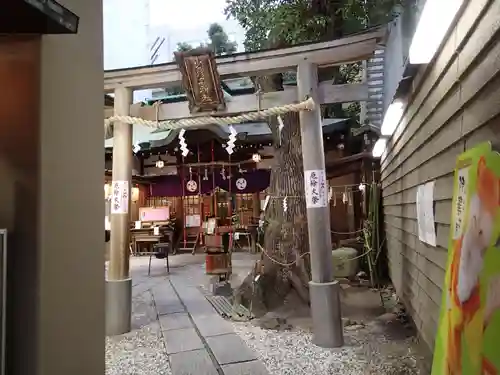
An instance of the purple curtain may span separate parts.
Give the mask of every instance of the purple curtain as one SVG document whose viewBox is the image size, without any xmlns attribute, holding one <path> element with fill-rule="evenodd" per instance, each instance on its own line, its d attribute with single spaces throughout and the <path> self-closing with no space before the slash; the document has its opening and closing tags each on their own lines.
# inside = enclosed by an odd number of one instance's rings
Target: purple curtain
<svg viewBox="0 0 500 375">
<path fill-rule="evenodd" d="M 256 170 L 251 172 L 241 174 L 239 173 L 233 173 L 232 178 L 224 180 L 220 174 L 215 175 L 216 186 L 226 191 L 231 191 L 231 193 L 237 193 L 244 194 L 261 192 L 269 186 L 270 180 L 270 172 L 267 170 Z"/>
<path fill-rule="evenodd" d="M 192 180 L 196 183 L 191 183 L 188 175 L 183 178 L 179 176 L 164 176 L 151 186 L 151 197 L 172 196 L 188 196 L 202 194 L 210 194 L 213 190 L 214 186 L 233 193 L 255 193 L 263 191 L 269 186 L 270 178 L 270 172 L 267 170 L 257 170 L 250 172 L 241 174 L 233 172 L 232 178 L 223 179 L 219 170 L 207 174 L 207 180 L 204 180 L 205 175 L 203 172 L 198 178 L 197 174 L 192 173 Z M 201 180 L 201 189 L 198 185 Z"/>
</svg>

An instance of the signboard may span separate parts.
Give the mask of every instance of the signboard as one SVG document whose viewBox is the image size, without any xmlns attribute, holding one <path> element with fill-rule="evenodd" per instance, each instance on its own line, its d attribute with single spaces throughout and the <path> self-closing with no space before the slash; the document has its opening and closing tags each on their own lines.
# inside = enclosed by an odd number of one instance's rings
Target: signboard
<svg viewBox="0 0 500 375">
<path fill-rule="evenodd" d="M 158 221 L 168 221 L 170 216 L 169 213 L 169 207 L 168 206 L 164 207 L 139 207 L 139 214 L 140 220 L 148 222 L 153 221 L 153 222 Z"/>
<path fill-rule="evenodd" d="M 189 108 L 191 113 L 222 111 L 226 108 L 224 96 L 222 91 L 220 78 L 215 60 L 215 55 L 210 49 L 204 48 L 200 48 L 189 51 L 181 52 L 175 52 L 174 55 L 182 76 L 182 83 L 188 99 Z"/>
<path fill-rule="evenodd" d="M 112 181 L 112 187 L 111 210 L 111 214 L 127 214 L 129 210 L 130 193 L 129 182 L 127 181 Z"/>
<path fill-rule="evenodd" d="M 325 170 L 306 170 L 304 173 L 304 184 L 306 199 L 306 208 L 312 208 L 327 207 L 328 200 L 327 185 Z"/>
<path fill-rule="evenodd" d="M 457 240 L 462 236 L 465 222 L 465 206 L 467 198 L 468 193 L 469 177 L 469 166 L 464 166 L 458 169 L 457 168 L 456 187 L 456 198 L 454 208 L 455 206 L 455 222 L 452 228 L 452 235 L 453 240 Z"/>
<path fill-rule="evenodd" d="M 432 375 L 451 375 L 455 374 L 474 375 L 491 375 L 500 373 L 500 358 L 498 351 L 500 340 L 500 154 L 492 150 L 490 143 L 485 143 L 467 151 L 458 158 L 455 170 L 454 191 L 447 267 L 443 291 L 440 319 L 435 345 Z"/>
<path fill-rule="evenodd" d="M 432 246 L 436 246 L 436 236 L 434 216 L 434 181 L 431 181 L 419 186 L 417 190 L 416 203 L 418 231 L 419 240 Z"/>
<path fill-rule="evenodd" d="M 199 215 L 186 215 L 185 218 L 185 227 L 187 228 L 200 227 L 201 225 L 201 216 Z"/>
</svg>

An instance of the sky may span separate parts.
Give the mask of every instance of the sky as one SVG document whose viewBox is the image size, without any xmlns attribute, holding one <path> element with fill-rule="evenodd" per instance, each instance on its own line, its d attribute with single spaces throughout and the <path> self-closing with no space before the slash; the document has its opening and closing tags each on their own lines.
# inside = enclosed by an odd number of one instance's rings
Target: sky
<svg viewBox="0 0 500 375">
<path fill-rule="evenodd" d="M 164 37 L 168 40 L 163 46 L 159 62 L 164 62 L 171 58 L 173 51 L 179 42 L 187 42 L 193 44 L 206 42 L 208 26 L 213 22 L 221 23 L 230 38 L 238 43 L 238 50 L 243 51 L 244 31 L 235 19 L 226 20 L 224 13 L 226 0 L 104 0 L 104 14 L 105 69 L 116 69 L 135 66 L 147 65 L 150 60 L 150 44 L 158 37 Z"/>
<path fill-rule="evenodd" d="M 208 22 L 219 22 L 225 20 L 223 12 L 225 5 L 225 0 L 184 0 L 180 1 L 174 0 L 150 0 L 150 19 L 151 25 L 157 25 L 166 24 L 165 19 L 171 27 L 179 30 L 184 29 L 189 29 Z"/>
</svg>

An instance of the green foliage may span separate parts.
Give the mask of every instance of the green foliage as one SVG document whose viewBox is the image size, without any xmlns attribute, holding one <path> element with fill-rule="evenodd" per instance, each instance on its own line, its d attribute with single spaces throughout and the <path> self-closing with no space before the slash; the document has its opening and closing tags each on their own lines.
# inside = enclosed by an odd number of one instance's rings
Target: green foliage
<svg viewBox="0 0 500 375">
<path fill-rule="evenodd" d="M 237 43 L 230 40 L 227 34 L 224 30 L 222 26 L 216 23 L 212 23 L 207 31 L 210 42 L 209 46 L 214 52 L 217 55 L 231 54 L 236 52 L 237 48 Z"/>
<path fill-rule="evenodd" d="M 222 26 L 216 23 L 212 23 L 207 31 L 207 34 L 210 41 L 208 45 L 201 44 L 195 48 L 190 44 L 186 42 L 181 42 L 177 44 L 176 51 L 181 52 L 185 52 L 190 51 L 196 48 L 208 47 L 213 50 L 216 55 L 220 55 L 229 54 L 236 52 L 237 48 L 237 44 L 234 42 L 229 40 L 229 38 L 227 34 L 224 30 Z M 183 87 L 173 87 L 166 90 L 166 95 L 179 95 L 184 93 Z"/>
<path fill-rule="evenodd" d="M 177 51 L 182 52 L 189 51 L 193 49 L 192 45 L 186 42 L 181 42 L 177 44 Z"/>
<path fill-rule="evenodd" d="M 343 108 L 344 116 L 347 118 L 351 118 L 355 120 L 359 120 L 359 115 L 361 108 L 360 103 L 358 102 L 353 102 L 348 104 L 347 108 Z"/>
<path fill-rule="evenodd" d="M 280 47 L 300 43 L 332 39 L 339 36 L 360 31 L 368 27 L 387 22 L 392 16 L 392 11 L 395 5 L 402 4 L 406 0 L 249 0 L 226 0 L 226 15 L 237 20 L 246 32 L 245 48 L 250 51 L 274 46 Z"/>
<path fill-rule="evenodd" d="M 221 25 L 217 23 L 212 23 L 207 31 L 207 35 L 210 42 L 206 46 L 205 44 L 201 44 L 195 47 L 190 44 L 186 42 L 182 42 L 178 43 L 176 51 L 183 52 L 189 51 L 198 48 L 208 48 L 212 49 L 215 55 L 221 55 L 230 54 L 236 52 L 237 48 L 237 43 L 230 40 L 227 34 Z"/>
<path fill-rule="evenodd" d="M 393 10 L 395 6 L 412 0 L 226 0 L 226 15 L 237 20 L 245 31 L 245 49 L 249 51 L 275 47 L 280 48 L 301 43 L 335 39 L 344 35 L 359 32 L 372 26 L 388 22 L 393 16 Z M 361 82 L 361 63 L 342 65 L 324 72 L 319 76 L 320 80 L 332 79 L 336 84 Z M 359 104 L 353 104 L 344 111 L 341 106 L 332 106 L 326 109 L 324 115 L 341 117 L 342 116 L 356 117 L 359 112 Z M 286 81 L 292 77 L 293 73 L 288 73 L 282 78 Z"/>
</svg>

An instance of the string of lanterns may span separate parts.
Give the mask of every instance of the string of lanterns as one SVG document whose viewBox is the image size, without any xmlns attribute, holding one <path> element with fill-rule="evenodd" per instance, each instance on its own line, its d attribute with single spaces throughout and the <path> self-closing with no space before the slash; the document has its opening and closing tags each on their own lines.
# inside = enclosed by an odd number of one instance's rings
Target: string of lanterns
<svg viewBox="0 0 500 375">
<path fill-rule="evenodd" d="M 364 183 L 357 184 L 334 186 L 330 186 L 328 192 L 328 202 L 333 201 L 335 207 L 337 202 L 336 196 L 338 192 L 334 190 L 342 187 L 342 203 L 352 205 L 351 195 L 355 187 L 360 191 L 364 193 L 366 187 Z M 220 175 L 223 180 L 232 179 L 231 171 L 229 168 L 229 175 L 226 171 L 226 166 L 238 165 L 238 173 L 242 174 L 247 171 L 241 168 L 241 163 L 218 163 L 213 161 L 210 163 L 205 163 L 203 181 L 209 181 L 207 166 L 221 165 Z M 225 147 L 226 152 L 231 156 L 234 152 L 236 142 L 238 133 L 232 125 L 229 125 L 229 134 L 228 141 Z M 183 157 L 186 157 L 189 153 L 185 137 L 185 129 L 181 129 L 178 136 L 180 148 Z M 193 180 L 192 167 L 192 163 L 189 166 L 189 180 L 186 187 L 188 191 L 195 192 L 198 188 L 198 183 Z M 294 197 L 290 196 L 280 197 L 275 197 L 266 196 L 266 203 L 270 198 L 277 199 L 282 199 L 283 212 L 287 212 L 288 208 L 288 198 L 304 198 L 302 197 Z M 238 190 L 243 190 L 247 187 L 247 182 L 245 178 L 241 177 L 236 180 L 236 186 Z M 279 123 L 278 132 L 279 143 L 281 146 L 282 132 L 284 128 L 284 123 L 280 115 L 277 118 Z M 252 155 L 252 161 L 258 164 L 261 160 L 261 155 L 257 153 Z M 164 161 L 159 158 L 155 165 L 159 168 L 164 168 Z M 204 165 L 199 162 L 199 154 L 197 167 Z M 200 177 L 198 173 L 198 178 L 201 183 Z"/>
</svg>

